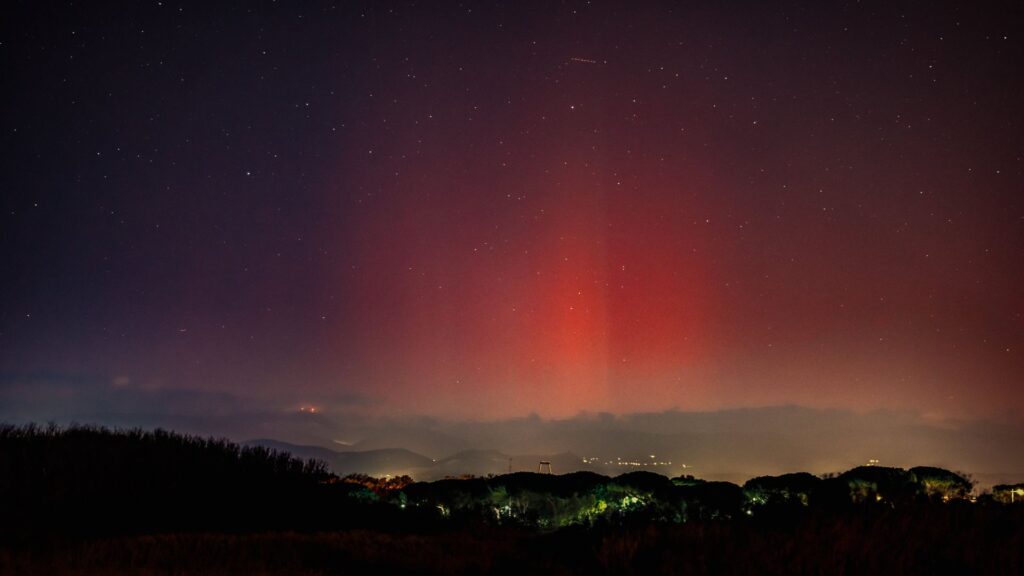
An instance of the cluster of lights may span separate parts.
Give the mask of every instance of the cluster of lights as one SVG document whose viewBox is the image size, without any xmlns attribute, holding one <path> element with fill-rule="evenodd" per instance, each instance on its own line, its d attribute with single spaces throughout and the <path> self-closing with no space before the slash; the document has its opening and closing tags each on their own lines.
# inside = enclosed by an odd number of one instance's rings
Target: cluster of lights
<svg viewBox="0 0 1024 576">
<path fill-rule="evenodd" d="M 618 456 L 615 461 L 606 460 L 602 463 L 609 465 L 641 467 L 652 466 L 672 466 L 672 461 L 662 461 L 656 460 L 656 454 L 649 455 L 650 461 L 632 460 L 624 460 Z M 597 457 L 582 458 L 582 464 L 601 464 L 601 458 Z M 684 469 L 687 466 L 683 465 Z"/>
<path fill-rule="evenodd" d="M 617 460 L 616 465 L 621 466 L 632 466 L 636 467 L 647 466 L 669 466 L 673 463 L 670 461 L 655 461 L 651 462 L 631 461 L 627 461 Z"/>
<path fill-rule="evenodd" d="M 300 413 L 301 412 L 306 413 L 317 413 L 318 409 L 314 406 L 310 406 L 304 405 L 299 408 Z"/>
</svg>

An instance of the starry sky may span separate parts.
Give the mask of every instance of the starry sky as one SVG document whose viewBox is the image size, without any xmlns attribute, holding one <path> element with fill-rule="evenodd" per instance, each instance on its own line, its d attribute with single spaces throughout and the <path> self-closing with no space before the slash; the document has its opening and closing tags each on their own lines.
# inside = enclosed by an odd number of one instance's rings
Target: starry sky
<svg viewBox="0 0 1024 576">
<path fill-rule="evenodd" d="M 936 418 L 1024 419 L 1024 52 L 1021 3 L 905 2 L 164 2 L 12 2 L 0 24 L 1 99 L 0 392 L 6 418 L 47 420 L 86 404 L 113 412 L 261 410 L 480 419 L 789 405 L 856 410 L 904 410 Z"/>
</svg>

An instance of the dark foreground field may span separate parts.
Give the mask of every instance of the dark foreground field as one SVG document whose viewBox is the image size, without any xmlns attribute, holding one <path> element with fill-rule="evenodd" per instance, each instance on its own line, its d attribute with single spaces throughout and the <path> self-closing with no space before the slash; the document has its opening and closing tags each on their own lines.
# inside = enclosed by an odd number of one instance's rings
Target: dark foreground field
<svg viewBox="0 0 1024 576">
<path fill-rule="evenodd" d="M 482 574 L 1021 574 L 1024 514 L 1018 509 L 988 509 L 984 515 L 968 509 L 940 515 L 928 512 L 860 515 L 843 519 L 804 519 L 791 526 L 769 526 L 754 521 L 669 524 L 597 528 L 571 528 L 543 534 L 521 529 L 488 527 L 474 530 L 445 530 L 429 533 L 405 533 L 363 529 L 313 533 L 279 532 L 251 534 L 187 533 L 88 539 L 6 548 L 0 552 L 0 574 Z"/>
<path fill-rule="evenodd" d="M 170 433 L 0 426 L 0 574 L 751 574 L 1024 574 L 1024 506 L 1018 501 L 1021 485 L 1005 486 L 975 499 L 969 477 L 942 469 L 862 467 L 823 479 L 806 473 L 754 478 L 742 486 L 687 477 L 671 478 L 643 472 L 611 477 L 582 472 L 558 476 L 524 473 L 413 484 L 406 478 L 382 480 L 363 476 L 336 478 L 319 463 L 298 460 L 277 452 Z"/>
</svg>

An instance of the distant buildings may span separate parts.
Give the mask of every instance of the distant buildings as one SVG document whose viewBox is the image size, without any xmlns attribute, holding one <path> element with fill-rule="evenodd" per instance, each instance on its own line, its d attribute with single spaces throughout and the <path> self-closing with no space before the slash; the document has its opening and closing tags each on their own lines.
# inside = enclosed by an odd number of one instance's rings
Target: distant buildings
<svg viewBox="0 0 1024 576">
<path fill-rule="evenodd" d="M 666 467 L 672 465 L 672 461 L 657 460 L 656 455 L 650 454 L 649 459 L 637 458 L 630 458 L 624 459 L 616 456 L 615 461 L 599 457 L 581 458 L 582 464 L 593 465 L 598 465 L 641 468 L 646 467 Z M 684 469 L 687 466 L 683 465 Z"/>
</svg>

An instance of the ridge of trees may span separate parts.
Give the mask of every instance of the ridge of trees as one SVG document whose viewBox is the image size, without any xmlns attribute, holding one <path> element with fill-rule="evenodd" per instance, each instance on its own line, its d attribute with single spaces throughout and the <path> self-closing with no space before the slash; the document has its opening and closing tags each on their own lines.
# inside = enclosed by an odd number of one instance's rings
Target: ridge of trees
<svg viewBox="0 0 1024 576">
<path fill-rule="evenodd" d="M 934 467 L 896 468 L 866 465 L 823 478 L 804 472 L 752 478 L 742 486 L 685 476 L 670 478 L 647 471 L 630 472 L 613 478 L 591 472 L 575 472 L 558 476 L 526 472 L 415 483 L 410 477 L 374 478 L 366 475 L 334 476 L 321 461 L 296 459 L 286 452 L 160 430 L 113 430 L 92 426 L 0 426 L 0 498 L 7 520 L 0 524 L 0 537 L 9 538 L 39 534 L 112 534 L 187 531 L 323 530 L 357 526 L 396 529 L 473 525 L 510 525 L 546 530 L 575 526 L 595 526 L 652 522 L 675 523 L 753 519 L 781 519 L 810 514 L 848 514 L 855 510 L 917 508 L 932 506 L 983 506 L 1024 502 L 1024 484 L 997 486 L 993 493 L 972 498 L 974 484 L 968 475 Z"/>
</svg>

